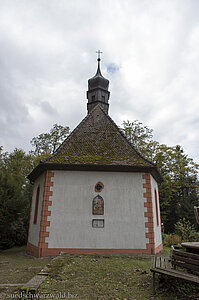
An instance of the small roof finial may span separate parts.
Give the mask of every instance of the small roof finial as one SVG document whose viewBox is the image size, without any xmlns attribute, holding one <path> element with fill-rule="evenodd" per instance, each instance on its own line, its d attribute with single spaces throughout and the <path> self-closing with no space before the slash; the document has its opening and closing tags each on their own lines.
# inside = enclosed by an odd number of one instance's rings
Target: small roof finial
<svg viewBox="0 0 199 300">
<path fill-rule="evenodd" d="M 98 59 L 97 60 L 98 62 L 101 61 L 100 54 L 104 53 L 99 50 L 95 52 L 98 54 Z"/>
</svg>

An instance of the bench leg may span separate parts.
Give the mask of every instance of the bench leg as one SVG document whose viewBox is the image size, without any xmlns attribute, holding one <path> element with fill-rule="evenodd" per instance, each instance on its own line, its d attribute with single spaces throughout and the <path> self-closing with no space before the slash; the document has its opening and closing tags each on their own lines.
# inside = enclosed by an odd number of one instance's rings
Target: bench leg
<svg viewBox="0 0 199 300">
<path fill-rule="evenodd" d="M 153 294 L 155 294 L 155 272 L 153 272 Z"/>
</svg>

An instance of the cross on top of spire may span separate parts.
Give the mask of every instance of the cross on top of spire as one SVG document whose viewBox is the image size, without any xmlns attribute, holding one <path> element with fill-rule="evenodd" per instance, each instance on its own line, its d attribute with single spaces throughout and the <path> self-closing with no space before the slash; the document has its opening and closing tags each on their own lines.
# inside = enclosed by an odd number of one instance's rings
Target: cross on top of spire
<svg viewBox="0 0 199 300">
<path fill-rule="evenodd" d="M 98 58 L 97 61 L 100 61 L 101 60 L 100 55 L 100 54 L 104 53 L 102 52 L 99 50 L 95 52 L 98 54 Z"/>
</svg>

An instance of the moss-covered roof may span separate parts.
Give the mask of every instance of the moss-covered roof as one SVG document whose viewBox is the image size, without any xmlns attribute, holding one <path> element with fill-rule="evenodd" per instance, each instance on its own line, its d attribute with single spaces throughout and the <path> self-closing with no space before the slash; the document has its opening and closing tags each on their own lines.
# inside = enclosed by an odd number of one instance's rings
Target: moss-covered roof
<svg viewBox="0 0 199 300">
<path fill-rule="evenodd" d="M 85 118 L 67 138 L 52 156 L 44 161 L 44 163 L 73 164 L 77 165 L 78 164 L 106 165 L 135 166 L 152 167 L 154 164 L 145 159 L 129 142 L 114 122 L 103 110 L 98 104 Z"/>
</svg>

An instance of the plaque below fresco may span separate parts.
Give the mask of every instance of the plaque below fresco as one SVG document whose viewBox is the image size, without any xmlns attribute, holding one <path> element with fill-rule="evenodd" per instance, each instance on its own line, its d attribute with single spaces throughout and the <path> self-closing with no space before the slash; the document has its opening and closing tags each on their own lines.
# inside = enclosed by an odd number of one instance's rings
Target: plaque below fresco
<svg viewBox="0 0 199 300">
<path fill-rule="evenodd" d="M 98 195 L 93 199 L 93 214 L 96 215 L 103 215 L 104 213 L 104 201 L 102 197 Z"/>
<path fill-rule="evenodd" d="M 104 228 L 104 219 L 93 219 L 92 222 L 92 227 L 97 228 Z"/>
</svg>

